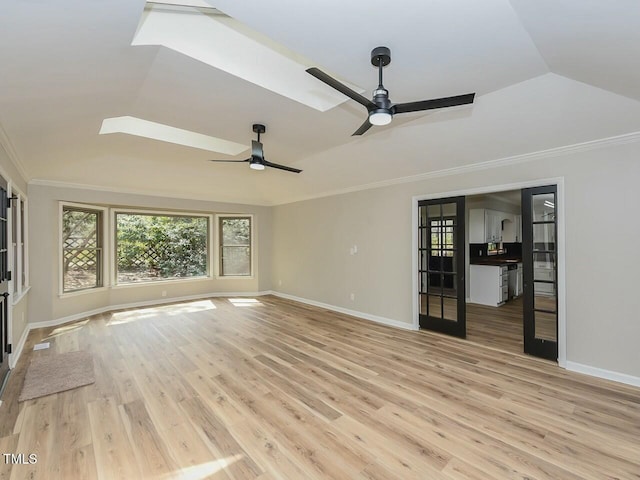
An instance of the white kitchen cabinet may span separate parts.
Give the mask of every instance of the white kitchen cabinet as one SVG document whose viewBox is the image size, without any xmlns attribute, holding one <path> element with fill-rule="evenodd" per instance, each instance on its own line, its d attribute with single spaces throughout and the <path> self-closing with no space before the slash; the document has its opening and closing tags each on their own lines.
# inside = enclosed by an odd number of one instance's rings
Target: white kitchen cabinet
<svg viewBox="0 0 640 480">
<path fill-rule="evenodd" d="M 504 214 L 503 220 L 506 220 L 504 224 L 504 229 L 502 233 L 502 241 L 508 243 L 515 243 L 513 242 L 522 243 L 522 216 L 515 214 Z"/>
<path fill-rule="evenodd" d="M 470 302 L 490 306 L 499 306 L 505 303 L 508 299 L 508 266 L 472 265 L 470 267 Z"/>
<path fill-rule="evenodd" d="M 503 213 L 488 209 L 469 209 L 469 243 L 496 243 L 502 241 L 502 221 Z"/>
</svg>

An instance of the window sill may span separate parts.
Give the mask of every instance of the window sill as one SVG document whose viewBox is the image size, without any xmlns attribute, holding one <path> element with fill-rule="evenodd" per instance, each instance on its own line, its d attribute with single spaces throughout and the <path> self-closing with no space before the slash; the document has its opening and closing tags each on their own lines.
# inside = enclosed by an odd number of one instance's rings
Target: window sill
<svg viewBox="0 0 640 480">
<path fill-rule="evenodd" d="M 197 282 L 208 281 L 212 280 L 212 276 L 203 276 L 197 277 L 184 278 L 161 280 L 130 283 L 115 284 L 110 287 L 113 289 L 124 289 L 134 287 L 147 287 L 157 285 L 163 285 L 180 283 Z"/>
<path fill-rule="evenodd" d="M 69 292 L 59 293 L 58 298 L 64 298 L 78 296 L 87 294 L 92 293 L 102 292 L 108 290 L 108 287 L 104 286 L 100 287 L 90 288 Z"/>
<path fill-rule="evenodd" d="M 12 303 L 14 306 L 18 304 L 25 296 L 29 291 L 31 287 L 30 285 L 25 287 L 24 287 L 23 291 L 20 294 L 20 295 L 14 297 L 13 299 L 13 303 Z"/>
<path fill-rule="evenodd" d="M 214 277 L 217 280 L 253 280 L 255 277 L 253 275 L 249 276 L 238 275 L 234 276 L 231 275 L 223 276 L 218 275 Z"/>
</svg>

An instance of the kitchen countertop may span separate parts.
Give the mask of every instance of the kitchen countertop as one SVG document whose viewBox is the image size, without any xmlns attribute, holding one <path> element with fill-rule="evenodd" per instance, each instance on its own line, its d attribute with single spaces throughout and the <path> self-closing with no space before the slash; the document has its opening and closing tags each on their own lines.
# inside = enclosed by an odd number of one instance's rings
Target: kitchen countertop
<svg viewBox="0 0 640 480">
<path fill-rule="evenodd" d="M 516 264 L 522 262 L 522 258 L 510 257 L 502 257 L 490 258 L 485 257 L 481 258 L 473 258 L 469 261 L 471 265 L 499 266 L 509 265 Z"/>
</svg>

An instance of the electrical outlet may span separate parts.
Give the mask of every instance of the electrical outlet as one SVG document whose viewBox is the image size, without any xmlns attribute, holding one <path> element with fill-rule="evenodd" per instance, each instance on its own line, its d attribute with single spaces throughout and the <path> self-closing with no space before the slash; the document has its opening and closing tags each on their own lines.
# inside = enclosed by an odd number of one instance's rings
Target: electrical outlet
<svg viewBox="0 0 640 480">
<path fill-rule="evenodd" d="M 355 295 L 356 294 L 352 293 L 350 295 L 350 300 L 353 301 L 355 300 Z"/>
<path fill-rule="evenodd" d="M 168 296 L 167 295 L 167 291 L 165 290 L 164 290 L 161 292 L 161 296 L 164 297 Z"/>
<path fill-rule="evenodd" d="M 278 286 L 282 286 L 282 280 L 278 280 Z"/>
</svg>

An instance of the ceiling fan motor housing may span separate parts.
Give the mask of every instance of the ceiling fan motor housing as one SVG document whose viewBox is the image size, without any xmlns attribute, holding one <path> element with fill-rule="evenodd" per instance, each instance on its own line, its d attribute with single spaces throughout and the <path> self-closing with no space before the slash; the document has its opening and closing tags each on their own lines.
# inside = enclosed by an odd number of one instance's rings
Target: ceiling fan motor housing
<svg viewBox="0 0 640 480">
<path fill-rule="evenodd" d="M 391 109 L 391 102 L 389 99 L 389 92 L 384 88 L 379 87 L 373 91 L 373 102 L 380 108 L 387 109 Z"/>
</svg>

